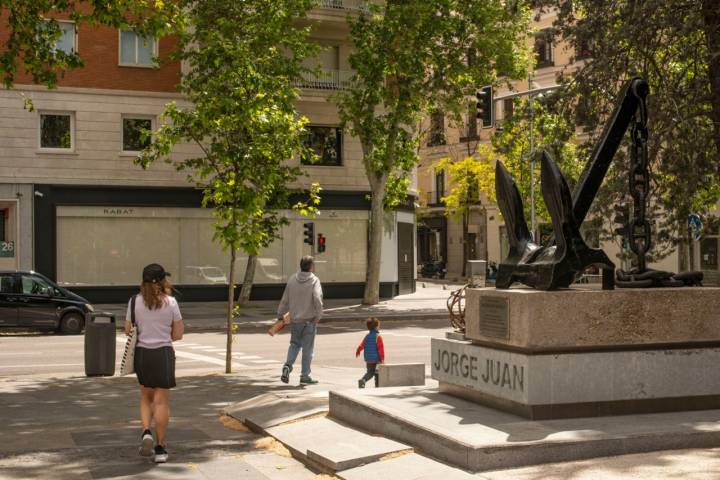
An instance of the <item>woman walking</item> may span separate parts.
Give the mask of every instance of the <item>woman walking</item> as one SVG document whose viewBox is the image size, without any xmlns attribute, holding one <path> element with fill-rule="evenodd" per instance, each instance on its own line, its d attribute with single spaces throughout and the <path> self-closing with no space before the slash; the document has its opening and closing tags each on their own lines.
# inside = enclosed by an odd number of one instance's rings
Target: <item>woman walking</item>
<svg viewBox="0 0 720 480">
<path fill-rule="evenodd" d="M 132 327 L 133 317 L 137 327 L 138 335 L 134 358 L 134 366 L 141 390 L 140 412 L 143 428 L 141 439 L 140 455 L 148 457 L 153 456 L 156 463 L 165 463 L 169 457 L 166 448 L 166 434 L 169 421 L 169 397 L 170 389 L 176 386 L 175 377 L 175 354 L 171 342 L 183 339 L 184 326 L 177 301 L 171 296 L 172 287 L 168 278 L 169 274 L 160 264 L 150 264 L 143 269 L 140 293 L 132 297 L 128 305 L 125 326 L 125 332 L 128 336 Z M 155 440 L 150 429 L 153 419 L 155 423 L 156 435 Z"/>
</svg>

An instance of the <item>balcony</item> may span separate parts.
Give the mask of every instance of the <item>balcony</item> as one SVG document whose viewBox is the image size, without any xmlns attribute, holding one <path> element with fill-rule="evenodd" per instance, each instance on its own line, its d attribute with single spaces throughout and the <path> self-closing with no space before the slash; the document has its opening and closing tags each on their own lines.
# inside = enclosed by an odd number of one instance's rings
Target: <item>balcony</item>
<svg viewBox="0 0 720 480">
<path fill-rule="evenodd" d="M 295 85 L 302 88 L 320 90 L 343 90 L 349 88 L 352 84 L 352 80 L 353 72 L 341 70 L 323 70 L 319 72 L 307 72 L 302 75 L 302 79 L 297 81 Z M 326 3 L 333 3 L 331 0 Z"/>
<path fill-rule="evenodd" d="M 325 9 L 339 10 L 358 11 L 367 11 L 366 0 L 316 0 L 316 4 L 318 8 Z"/>
</svg>

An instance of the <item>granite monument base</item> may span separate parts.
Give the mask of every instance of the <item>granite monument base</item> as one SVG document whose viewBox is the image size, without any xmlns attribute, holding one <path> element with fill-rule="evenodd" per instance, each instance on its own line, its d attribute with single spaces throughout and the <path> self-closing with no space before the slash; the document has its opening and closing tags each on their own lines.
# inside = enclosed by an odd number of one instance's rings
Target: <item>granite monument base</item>
<svg viewBox="0 0 720 480">
<path fill-rule="evenodd" d="M 523 289 L 468 289 L 466 293 L 466 340 L 436 338 L 432 340 L 432 376 L 439 381 L 440 391 L 532 419 L 566 418 L 711 409 L 720 408 L 720 376 L 716 373 L 720 358 L 720 288 L 630 289 L 609 291 L 587 288 L 551 292 Z"/>
</svg>

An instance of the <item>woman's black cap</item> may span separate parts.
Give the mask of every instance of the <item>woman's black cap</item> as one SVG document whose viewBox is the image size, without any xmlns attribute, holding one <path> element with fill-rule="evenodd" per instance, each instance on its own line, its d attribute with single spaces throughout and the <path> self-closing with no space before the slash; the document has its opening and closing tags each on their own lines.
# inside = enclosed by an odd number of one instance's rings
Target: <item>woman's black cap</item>
<svg viewBox="0 0 720 480">
<path fill-rule="evenodd" d="M 167 276 L 171 275 L 170 273 L 165 271 L 163 267 L 158 264 L 154 263 L 148 265 L 143 269 L 142 278 L 143 282 L 154 283 L 158 282 L 162 280 Z"/>
</svg>

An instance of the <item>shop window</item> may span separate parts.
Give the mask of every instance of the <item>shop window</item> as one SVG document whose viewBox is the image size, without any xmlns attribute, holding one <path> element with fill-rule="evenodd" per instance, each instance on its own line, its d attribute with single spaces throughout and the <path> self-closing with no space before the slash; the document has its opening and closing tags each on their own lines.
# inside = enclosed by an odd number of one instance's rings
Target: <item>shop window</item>
<svg viewBox="0 0 720 480">
<path fill-rule="evenodd" d="M 40 113 L 40 148 L 54 150 L 54 149 L 69 150 L 73 149 L 74 125 L 73 115 L 69 113 L 48 113 Z"/>
<path fill-rule="evenodd" d="M 56 42 L 55 49 L 63 52 L 67 54 L 72 54 L 77 52 L 76 37 L 75 23 L 68 21 L 58 21 L 58 25 L 61 31 L 61 35 Z"/>
<path fill-rule="evenodd" d="M 158 43 L 155 38 L 140 35 L 132 31 L 120 31 L 120 65 L 125 66 L 135 66 L 150 67 L 155 66 L 154 58 L 157 54 Z"/>
<path fill-rule="evenodd" d="M 199 208 L 145 207 L 57 206 L 57 282 L 62 285 L 128 286 L 136 285 L 144 265 L 155 262 L 162 264 L 173 276 L 173 283 L 179 285 L 226 285 L 229 278 L 229 255 L 214 239 L 212 210 Z M 332 219 L 315 219 L 315 233 L 321 233 L 327 240 L 327 250 L 316 257 L 316 270 L 323 282 L 361 282 L 365 279 L 367 259 L 367 212 L 328 211 Z M 300 244 L 305 219 L 298 219 L 283 228 L 282 237 L 260 251 L 254 279 L 255 284 L 283 284 L 291 274 L 297 271 L 301 255 L 308 252 L 287 253 L 295 250 L 291 246 Z M 236 262 L 236 281 L 242 281 L 248 257 L 239 255 Z"/>
<path fill-rule="evenodd" d="M 307 148 L 312 151 L 317 158 L 315 162 L 307 155 L 300 160 L 303 165 L 336 166 L 342 166 L 342 129 L 337 127 L 317 126 L 307 126 L 308 131 L 305 143 Z"/>
<path fill-rule="evenodd" d="M 552 66 L 554 65 L 553 51 L 552 32 L 551 30 L 544 30 L 535 37 L 534 50 L 536 58 L 536 68 L 542 68 Z"/>
<path fill-rule="evenodd" d="M 6 239 L 6 215 L 7 209 L 0 209 L 0 241 L 4 242 Z"/>
<path fill-rule="evenodd" d="M 431 122 L 428 140 L 427 144 L 429 147 L 442 145 L 446 144 L 444 120 L 444 113 L 439 111 L 431 113 Z"/>
<path fill-rule="evenodd" d="M 124 117 L 122 121 L 122 150 L 125 152 L 138 152 L 149 146 L 151 142 L 151 138 L 144 135 L 144 131 L 153 131 L 153 122 L 151 118 L 138 118 Z"/>
</svg>

